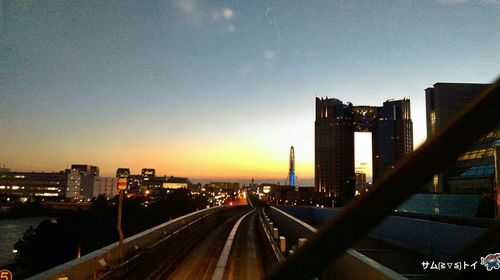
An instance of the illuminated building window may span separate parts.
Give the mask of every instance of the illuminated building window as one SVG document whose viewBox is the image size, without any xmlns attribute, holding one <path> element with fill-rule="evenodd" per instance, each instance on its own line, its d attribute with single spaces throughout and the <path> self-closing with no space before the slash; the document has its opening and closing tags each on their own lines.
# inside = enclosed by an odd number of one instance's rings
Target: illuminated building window
<svg viewBox="0 0 500 280">
<path fill-rule="evenodd" d="M 433 182 L 434 192 L 436 193 L 438 192 L 439 182 L 439 178 L 437 174 L 435 176 L 434 174 Z"/>
<path fill-rule="evenodd" d="M 436 130 L 436 115 L 434 111 L 433 110 L 430 114 L 431 128 L 431 134 L 434 134 Z"/>
<path fill-rule="evenodd" d="M 487 149 L 482 149 L 471 151 L 469 151 L 461 155 L 458 159 L 459 161 L 475 159 L 479 159 L 485 157 L 489 157 L 493 156 L 493 148 L 489 148 Z"/>
</svg>

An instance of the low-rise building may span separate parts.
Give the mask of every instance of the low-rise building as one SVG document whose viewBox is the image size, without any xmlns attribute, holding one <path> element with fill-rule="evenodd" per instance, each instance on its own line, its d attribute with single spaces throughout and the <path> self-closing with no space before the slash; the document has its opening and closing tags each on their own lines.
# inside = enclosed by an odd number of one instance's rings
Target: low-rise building
<svg viewBox="0 0 500 280">
<path fill-rule="evenodd" d="M 116 179 L 111 177 L 101 177 L 97 175 L 100 169 L 96 166 L 84 165 L 72 165 L 71 169 L 53 173 L 49 172 L 0 172 L 0 197 L 9 200 L 16 200 L 25 201 L 31 199 L 42 199 L 49 198 L 53 200 L 79 201 L 84 200 L 88 200 L 102 194 L 109 198 L 113 197 L 117 193 L 116 188 Z"/>
<path fill-rule="evenodd" d="M 170 177 L 163 183 L 163 188 L 172 189 L 187 189 L 189 182 L 190 181 L 186 178 L 178 177 L 172 177 L 174 176 Z"/>
<path fill-rule="evenodd" d="M 209 185 L 209 190 L 211 191 L 215 191 L 230 192 L 239 191 L 240 187 L 240 183 L 228 182 L 210 182 Z"/>
<path fill-rule="evenodd" d="M 4 198 L 13 199 L 25 200 L 33 198 L 41 198 L 70 199 L 80 196 L 80 176 L 78 172 L 73 170 L 67 170 L 56 173 L 34 172 L 0 172 L 0 197 Z"/>
<path fill-rule="evenodd" d="M 78 195 L 73 195 L 74 199 L 85 200 L 89 200 L 100 195 L 104 195 L 105 197 L 110 198 L 114 197 L 117 193 L 116 182 L 116 178 L 110 177 L 103 177 L 99 176 L 99 167 L 85 164 L 73 164 L 70 171 L 74 171 L 78 172 L 80 179 L 80 191 Z"/>
</svg>

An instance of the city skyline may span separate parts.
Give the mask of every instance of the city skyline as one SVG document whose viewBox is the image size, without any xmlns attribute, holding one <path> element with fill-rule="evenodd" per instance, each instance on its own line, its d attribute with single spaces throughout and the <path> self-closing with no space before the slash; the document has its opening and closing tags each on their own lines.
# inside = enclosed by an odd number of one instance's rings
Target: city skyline
<svg viewBox="0 0 500 280">
<path fill-rule="evenodd" d="M 0 7 L 3 40 L 0 44 L 0 134 L 0 162 L 17 171 L 58 171 L 76 162 L 100 166 L 102 175 L 112 176 L 119 167 L 130 167 L 134 172 L 147 167 L 156 168 L 158 174 L 188 177 L 195 180 L 211 179 L 243 180 L 266 178 L 284 181 L 288 170 L 289 146 L 295 146 L 297 182 L 314 177 L 314 97 L 334 97 L 354 104 L 380 106 L 384 100 L 411 98 L 415 148 L 425 140 L 425 89 L 438 82 L 489 83 L 497 77 L 500 60 L 500 1 L 376 1 L 372 3 L 335 1 L 301 2 L 255 1 L 251 3 L 211 3 L 179 1 L 101 3 L 97 6 L 91 3 L 6 1 Z"/>
</svg>

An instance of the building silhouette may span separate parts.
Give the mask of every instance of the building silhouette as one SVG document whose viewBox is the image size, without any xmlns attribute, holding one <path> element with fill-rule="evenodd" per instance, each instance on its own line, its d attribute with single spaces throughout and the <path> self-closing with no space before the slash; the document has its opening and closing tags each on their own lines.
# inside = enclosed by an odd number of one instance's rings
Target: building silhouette
<svg viewBox="0 0 500 280">
<path fill-rule="evenodd" d="M 131 173 L 129 168 L 118 168 L 116 172 L 116 178 L 127 178 Z"/>
<path fill-rule="evenodd" d="M 140 177 L 141 183 L 141 188 L 143 189 L 147 189 L 151 187 L 154 187 L 157 183 L 159 188 L 162 184 L 157 182 L 159 180 L 154 180 L 158 177 L 156 177 L 156 170 L 152 168 L 143 168 L 141 171 L 141 179 Z"/>
<path fill-rule="evenodd" d="M 373 106 L 354 106 L 350 103 L 344 104 L 337 98 L 316 98 L 315 145 L 315 187 L 318 192 L 325 192 L 327 196 L 332 196 L 337 205 L 342 205 L 354 196 L 355 188 L 354 143 L 354 132 L 372 132 L 373 182 L 379 180 L 386 171 L 395 167 L 397 163 L 413 150 L 413 131 L 410 113 L 410 99 L 385 101 L 381 107 Z"/>
<path fill-rule="evenodd" d="M 368 189 L 367 190 L 366 174 L 361 172 L 356 172 L 355 175 L 355 192 L 356 190 L 357 194 L 361 194 L 367 191 Z"/>
</svg>

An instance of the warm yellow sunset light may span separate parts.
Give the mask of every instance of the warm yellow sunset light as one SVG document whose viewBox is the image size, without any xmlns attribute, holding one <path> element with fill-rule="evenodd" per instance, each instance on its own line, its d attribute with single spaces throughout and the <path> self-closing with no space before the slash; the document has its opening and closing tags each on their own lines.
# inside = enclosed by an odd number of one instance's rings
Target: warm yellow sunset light
<svg viewBox="0 0 500 280">
<path fill-rule="evenodd" d="M 235 179 L 268 178 L 284 182 L 287 176 L 289 160 L 289 146 L 285 144 L 279 145 L 264 138 L 245 139 L 217 139 L 207 140 L 201 144 L 193 140 L 187 140 L 181 143 L 150 143 L 147 149 L 135 149 L 126 154 L 118 153 L 114 156 L 110 156 L 110 161 L 97 163 L 105 170 L 113 171 L 111 167 L 118 164 L 131 169 L 132 173 L 138 173 L 143 168 L 155 168 L 158 175 L 180 176 L 192 178 Z M 299 180 L 313 177 L 313 163 L 312 148 L 310 144 L 297 139 L 296 169 Z"/>
<path fill-rule="evenodd" d="M 355 168 L 356 172 L 362 172 L 366 174 L 368 181 L 372 181 L 372 136 L 371 132 L 355 132 Z"/>
</svg>

